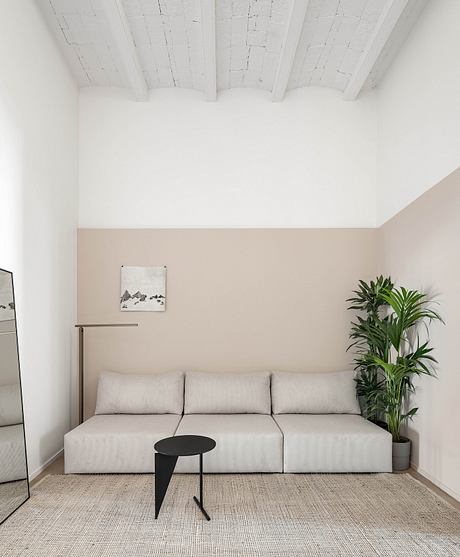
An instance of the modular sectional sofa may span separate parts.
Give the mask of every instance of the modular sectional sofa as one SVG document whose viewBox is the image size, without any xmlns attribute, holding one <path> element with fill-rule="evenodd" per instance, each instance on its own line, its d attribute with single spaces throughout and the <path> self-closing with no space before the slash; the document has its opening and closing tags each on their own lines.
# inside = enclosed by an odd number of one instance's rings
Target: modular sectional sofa
<svg viewBox="0 0 460 557">
<path fill-rule="evenodd" d="M 148 375 L 139 375 L 102 372 L 99 378 L 95 415 L 65 435 L 65 473 L 150 473 L 154 471 L 154 443 L 164 437 L 189 434 L 209 436 L 216 440 L 216 448 L 205 456 L 205 473 L 232 473 L 389 472 L 392 468 L 392 441 L 391 434 L 361 417 L 352 372 L 323 373 L 293 373 L 287 372 L 231 373 L 173 372 Z M 175 471 L 179 473 L 193 473 L 198 471 L 198 459 L 194 457 L 180 457 Z"/>
<path fill-rule="evenodd" d="M 0 469 L 0 483 L 10 482 L 25 479 L 27 475 L 25 460 L 24 456 L 25 452 L 21 397 L 19 384 L 13 384 L 0 386 L 0 461 L 3 465 Z"/>
</svg>

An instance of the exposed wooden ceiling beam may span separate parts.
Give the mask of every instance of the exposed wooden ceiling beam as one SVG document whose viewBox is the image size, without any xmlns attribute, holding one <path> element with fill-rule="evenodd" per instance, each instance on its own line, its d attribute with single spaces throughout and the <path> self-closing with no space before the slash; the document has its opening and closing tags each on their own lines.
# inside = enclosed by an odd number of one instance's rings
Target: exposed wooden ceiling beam
<svg viewBox="0 0 460 557">
<path fill-rule="evenodd" d="M 215 0 L 201 0 L 201 18 L 202 38 L 204 54 L 204 92 L 206 100 L 214 102 L 217 98 L 217 79 L 216 74 L 217 70 L 216 63 L 216 29 Z"/>
<path fill-rule="evenodd" d="M 129 25 L 121 0 L 103 0 L 102 4 L 114 42 L 118 50 L 125 74 L 137 100 L 145 102 L 148 98 L 148 87 L 143 75 L 139 61 L 136 48 L 132 36 Z"/>
<path fill-rule="evenodd" d="M 301 35 L 304 21 L 309 2 L 309 0 L 291 0 L 290 12 L 288 21 L 286 34 L 281 52 L 272 93 L 272 101 L 277 102 L 283 100 L 287 87 L 293 64 L 297 48 Z"/>
<path fill-rule="evenodd" d="M 344 92 L 343 97 L 346 100 L 356 100 L 359 94 L 398 21 L 408 4 L 408 0 L 388 0 L 378 20 L 374 30 L 363 52 Z"/>
</svg>

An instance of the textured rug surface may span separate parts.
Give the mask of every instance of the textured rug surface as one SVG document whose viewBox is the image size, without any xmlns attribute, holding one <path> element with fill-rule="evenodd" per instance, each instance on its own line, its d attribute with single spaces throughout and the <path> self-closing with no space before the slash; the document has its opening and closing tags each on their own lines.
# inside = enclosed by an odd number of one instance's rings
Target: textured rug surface
<svg viewBox="0 0 460 557">
<path fill-rule="evenodd" d="M 211 522 L 205 521 L 192 499 L 198 488 L 198 478 L 191 475 L 174 475 L 158 519 L 154 520 L 153 499 L 153 477 L 148 475 L 49 476 L 32 489 L 32 498 L 0 527 L 0 553 L 2 557 L 17 556 L 52 557 L 56 556 L 101 557 L 135 556 L 188 557 L 217 556 L 221 557 L 246 556 L 282 557 L 374 556 L 435 557 L 460 556 L 460 513 L 408 475 L 295 475 L 211 475 L 205 477 L 205 505 L 212 518 Z"/>
</svg>

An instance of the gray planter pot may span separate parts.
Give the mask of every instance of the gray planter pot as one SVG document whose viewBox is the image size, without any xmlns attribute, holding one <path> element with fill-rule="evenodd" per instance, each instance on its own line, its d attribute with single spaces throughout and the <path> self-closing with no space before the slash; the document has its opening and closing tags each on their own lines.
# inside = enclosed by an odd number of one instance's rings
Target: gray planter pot
<svg viewBox="0 0 460 557">
<path fill-rule="evenodd" d="M 407 470 L 410 465 L 411 442 L 408 438 L 401 437 L 401 442 L 393 442 L 393 455 L 392 459 L 393 463 L 393 470 L 398 471 Z"/>
</svg>

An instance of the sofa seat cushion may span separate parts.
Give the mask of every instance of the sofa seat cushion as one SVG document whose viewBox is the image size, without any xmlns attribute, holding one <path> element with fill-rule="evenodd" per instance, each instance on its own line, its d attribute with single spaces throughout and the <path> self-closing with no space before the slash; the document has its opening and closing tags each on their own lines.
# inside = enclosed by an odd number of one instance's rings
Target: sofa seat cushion
<svg viewBox="0 0 460 557">
<path fill-rule="evenodd" d="M 163 415 L 96 415 L 65 435 L 64 439 L 65 461 L 65 473 L 152 473 L 154 469 L 154 444 L 159 440 L 165 437 L 173 436 L 182 416 L 168 414 Z"/>
<path fill-rule="evenodd" d="M 327 415 L 295 414 L 273 416 L 284 435 L 284 472 L 288 473 L 333 472 L 392 472 L 392 437 L 388 432 L 361 417 L 356 415 L 336 414 Z"/>
<path fill-rule="evenodd" d="M 254 414 L 223 414 L 205 415 L 196 414 L 183 416 L 175 435 L 185 435 L 189 434 L 209 436 L 216 441 L 216 448 L 204 455 L 204 472 L 209 473 L 282 472 L 282 434 L 271 416 Z M 176 471 L 185 473 L 198 472 L 199 468 L 199 460 L 197 456 L 179 458 L 176 467 Z"/>
<path fill-rule="evenodd" d="M 24 435 L 23 424 L 4 426 L 0 427 L 0 462 L 3 464 L 0 468 L 0 483 L 25 479 L 27 477 L 25 456 Z"/>
</svg>

